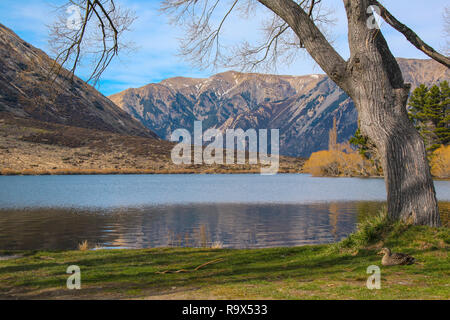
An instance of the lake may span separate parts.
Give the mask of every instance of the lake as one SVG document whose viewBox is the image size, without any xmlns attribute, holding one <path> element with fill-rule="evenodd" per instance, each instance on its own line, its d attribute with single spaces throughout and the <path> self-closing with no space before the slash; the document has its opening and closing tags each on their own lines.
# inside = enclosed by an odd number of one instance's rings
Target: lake
<svg viewBox="0 0 450 320">
<path fill-rule="evenodd" d="M 339 241 L 355 230 L 356 224 L 368 215 L 374 214 L 383 206 L 386 195 L 383 179 L 341 178 L 314 178 L 304 174 L 280 174 L 272 176 L 264 176 L 256 174 L 194 175 L 84 175 L 73 176 L 0 176 L 0 249 L 76 249 L 79 243 L 86 240 L 91 244 L 107 248 L 141 248 L 167 246 L 201 246 L 213 244 L 228 248 L 247 248 L 306 245 Z M 442 215 L 448 218 L 450 210 L 450 181 L 434 181 Z"/>
</svg>

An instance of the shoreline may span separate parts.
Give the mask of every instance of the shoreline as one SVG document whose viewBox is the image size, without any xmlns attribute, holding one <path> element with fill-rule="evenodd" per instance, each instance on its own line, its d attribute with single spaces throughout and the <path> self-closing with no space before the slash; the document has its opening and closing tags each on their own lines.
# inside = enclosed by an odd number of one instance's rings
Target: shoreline
<svg viewBox="0 0 450 320">
<path fill-rule="evenodd" d="M 175 170 L 156 170 L 148 169 L 150 170 L 133 169 L 127 170 L 105 169 L 87 169 L 73 170 L 60 169 L 56 170 L 44 170 L 40 171 L 28 170 L 19 171 L 13 170 L 0 170 L 0 176 L 37 176 L 60 175 L 133 175 L 140 174 L 145 175 L 156 174 L 261 174 L 260 170 L 256 169 L 252 170 L 208 170 L 202 171 L 185 169 Z M 278 174 L 284 174 L 288 173 L 295 174 L 306 174 L 305 172 L 294 170 L 282 170 L 277 171 Z"/>
<path fill-rule="evenodd" d="M 168 170 L 138 169 L 79 169 L 75 170 L 67 169 L 43 170 L 42 171 L 32 170 L 19 170 L 0 169 L 0 176 L 32 176 L 71 175 L 151 175 L 174 174 L 255 174 L 259 174 L 262 172 L 257 169 L 247 170 L 243 169 L 229 170 L 217 170 L 217 169 L 201 171 L 193 169 Z M 384 176 L 314 176 L 307 172 L 301 170 L 289 169 L 281 169 L 275 174 L 309 174 L 314 178 L 348 178 L 371 179 L 384 179 Z M 433 177 L 433 181 L 450 181 L 450 178 L 445 178 Z"/>
<path fill-rule="evenodd" d="M 148 249 L 125 249 L 58 251 L 24 251 L 0 250 L 0 295 L 0 299 L 49 299 L 53 300 L 68 299 L 219 299 L 279 299 L 283 300 L 300 299 L 450 299 L 448 271 L 449 266 L 448 255 L 450 232 L 447 227 L 435 228 L 417 226 L 403 227 L 401 234 L 395 233 L 389 234 L 382 242 L 358 249 L 340 249 L 334 244 L 313 245 L 258 249 L 228 249 L 171 247 Z M 381 256 L 377 254 L 383 245 L 389 247 L 396 252 L 403 252 L 413 255 L 417 261 L 414 265 L 385 267 L 381 266 Z M 369 265 L 379 265 L 383 273 L 381 290 L 368 290 L 366 284 L 368 275 L 366 271 Z M 65 287 L 68 276 L 66 269 L 73 264 L 79 266 L 81 271 L 81 290 L 69 290 Z"/>
</svg>

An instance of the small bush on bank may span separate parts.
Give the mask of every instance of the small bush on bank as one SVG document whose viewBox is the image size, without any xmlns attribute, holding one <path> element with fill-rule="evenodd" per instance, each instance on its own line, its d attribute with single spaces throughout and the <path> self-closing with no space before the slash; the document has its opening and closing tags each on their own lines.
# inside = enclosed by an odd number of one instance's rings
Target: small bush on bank
<svg viewBox="0 0 450 320">
<path fill-rule="evenodd" d="M 431 157 L 430 163 L 431 171 L 432 175 L 439 178 L 450 178 L 450 145 L 445 146 L 443 144 L 441 147 L 434 151 Z"/>
<path fill-rule="evenodd" d="M 389 240 L 387 239 L 398 238 L 412 226 L 406 224 L 401 221 L 393 221 L 388 216 L 386 207 L 376 215 L 366 219 L 357 225 L 357 230 L 342 241 L 335 244 L 329 248 L 333 251 L 348 251 L 357 252 L 363 249 L 369 249 L 374 247 L 378 249 L 385 245 L 385 242 Z"/>
<path fill-rule="evenodd" d="M 394 225 L 393 221 L 390 220 L 387 214 L 387 210 L 383 209 L 376 215 L 372 217 L 368 218 L 362 222 L 358 224 L 357 229 L 354 233 L 350 234 L 347 238 L 336 244 L 338 248 L 358 249 L 366 247 L 377 242 L 381 241 L 386 234 L 391 231 Z"/>
</svg>

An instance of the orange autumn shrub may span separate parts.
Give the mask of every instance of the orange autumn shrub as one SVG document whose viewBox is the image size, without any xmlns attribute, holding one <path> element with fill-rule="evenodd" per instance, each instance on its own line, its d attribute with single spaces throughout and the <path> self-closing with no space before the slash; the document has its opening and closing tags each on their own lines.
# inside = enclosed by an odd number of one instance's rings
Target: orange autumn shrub
<svg viewBox="0 0 450 320">
<path fill-rule="evenodd" d="M 431 171 L 432 175 L 439 178 L 450 178 L 450 145 L 444 146 L 444 145 L 439 148 L 433 152 L 430 163 Z"/>
<path fill-rule="evenodd" d="M 333 150 L 326 150 L 313 153 L 305 163 L 303 168 L 304 172 L 310 173 L 314 176 L 372 176 L 377 175 L 377 171 L 370 161 L 366 159 L 358 153 L 342 146 Z"/>
</svg>

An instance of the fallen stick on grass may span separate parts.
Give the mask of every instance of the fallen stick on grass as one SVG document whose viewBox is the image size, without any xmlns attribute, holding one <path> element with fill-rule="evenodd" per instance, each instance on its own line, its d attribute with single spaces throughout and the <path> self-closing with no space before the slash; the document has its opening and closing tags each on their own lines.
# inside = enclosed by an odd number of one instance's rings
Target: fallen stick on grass
<svg viewBox="0 0 450 320">
<path fill-rule="evenodd" d="M 159 274 L 174 273 L 189 272 L 193 272 L 197 271 L 202 268 L 208 265 L 216 263 L 221 262 L 224 260 L 223 258 L 219 258 L 205 263 L 201 265 L 200 265 L 194 269 L 188 270 L 184 269 L 176 270 L 171 270 L 162 271 L 157 271 L 155 272 Z"/>
</svg>

